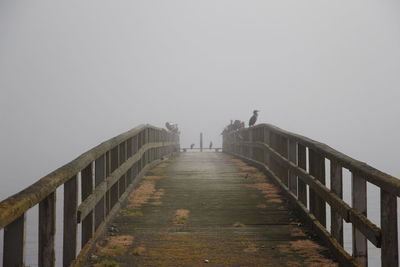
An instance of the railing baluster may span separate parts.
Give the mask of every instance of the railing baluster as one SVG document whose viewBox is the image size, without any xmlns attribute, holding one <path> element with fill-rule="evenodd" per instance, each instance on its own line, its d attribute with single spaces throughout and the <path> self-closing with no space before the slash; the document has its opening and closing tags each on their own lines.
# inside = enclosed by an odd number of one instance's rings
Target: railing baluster
<svg viewBox="0 0 400 267">
<path fill-rule="evenodd" d="M 76 256 L 77 242 L 77 196 L 77 176 L 75 176 L 70 179 L 64 184 L 64 213 L 63 244 L 63 266 L 65 267 L 69 266 Z"/>
<path fill-rule="evenodd" d="M 271 169 L 270 153 L 269 152 L 267 149 L 264 149 L 264 163 L 269 167 L 267 168 Z M 264 135 L 264 140 L 263 140 L 266 144 L 270 145 L 270 131 L 265 127 L 263 127 Z"/>
<path fill-rule="evenodd" d="M 105 155 L 105 165 L 106 171 L 104 179 L 109 176 L 112 172 L 111 163 L 111 151 L 108 151 Z M 106 217 L 111 209 L 111 204 L 110 206 L 111 200 L 111 196 L 110 198 L 111 193 L 109 192 L 112 190 L 107 190 L 106 194 L 105 195 L 105 204 L 104 208 L 105 212 L 104 218 Z"/>
<path fill-rule="evenodd" d="M 248 133 L 249 142 L 253 142 L 254 140 L 254 128 L 249 128 Z M 249 148 L 248 146 L 248 155 L 247 155 L 250 159 L 254 159 L 254 149 L 251 145 Z"/>
<path fill-rule="evenodd" d="M 354 173 L 352 173 L 352 208 L 353 208 L 361 212 L 367 217 L 367 191 L 366 180 Z M 352 241 L 353 253 L 353 257 L 364 266 L 368 266 L 368 255 L 367 240 L 365 236 L 361 232 L 357 230 L 353 224 L 352 231 L 353 238 Z"/>
<path fill-rule="evenodd" d="M 314 151 L 309 148 L 309 162 L 310 174 L 320 181 L 323 184 L 325 184 L 325 159 Z M 315 193 L 315 191 L 310 188 L 310 210 L 316 217 L 323 226 L 326 227 L 326 204 L 324 200 Z"/>
<path fill-rule="evenodd" d="M 39 222 L 38 226 L 39 234 L 38 264 L 39 267 L 50 267 L 55 266 L 55 257 L 54 242 L 56 227 L 56 193 L 54 192 L 47 197 L 39 203 Z"/>
<path fill-rule="evenodd" d="M 331 161 L 330 167 L 331 177 L 330 181 L 331 185 L 331 191 L 335 193 L 338 197 L 343 198 L 343 186 L 342 167 L 336 162 L 332 160 Z M 333 209 L 331 209 L 331 233 L 333 237 L 337 240 L 339 244 L 343 246 L 343 220 L 341 216 Z"/>
<path fill-rule="evenodd" d="M 3 251 L 3 267 L 19 267 L 24 266 L 26 225 L 25 218 L 27 211 L 38 206 L 38 240 L 37 249 L 39 267 L 55 266 L 56 197 L 56 190 L 62 186 L 64 190 L 63 199 L 63 222 L 62 232 L 63 236 L 62 261 L 62 266 L 69 266 L 77 256 L 77 227 L 79 214 L 79 221 L 82 225 L 81 248 L 86 246 L 97 230 L 100 235 L 99 226 L 103 223 L 111 208 L 111 193 L 113 189 L 113 206 L 123 194 L 133 179 L 149 163 L 177 149 L 180 145 L 171 143 L 157 144 L 163 142 L 174 141 L 179 142 L 177 135 L 149 126 L 141 126 L 117 136 L 103 143 L 41 179 L 25 190 L 20 192 L 5 200 L 0 202 L 0 230 L 4 230 Z M 158 143 L 150 148 L 140 151 L 142 157 L 137 161 L 137 156 L 133 157 L 147 143 Z M 78 181 L 81 176 L 81 203 L 78 209 Z M 84 249 L 79 256 L 79 262 L 90 250 Z M 110 191 L 108 182 L 113 183 L 113 187 Z M 114 175 L 110 176 L 111 172 L 118 170 Z M 115 195 L 115 190 L 120 191 Z"/>
<path fill-rule="evenodd" d="M 298 181 L 298 198 L 302 204 L 307 207 L 307 199 L 308 201 L 307 194 L 307 186 L 305 182 L 299 176 Z M 303 145 L 299 143 L 298 144 L 298 166 L 303 169 L 306 170 L 306 147 Z"/>
<path fill-rule="evenodd" d="M 81 175 L 81 197 L 82 203 L 93 191 L 93 165 L 91 162 L 86 168 L 82 170 Z M 83 248 L 89 240 L 93 235 L 94 229 L 93 230 L 94 222 L 94 216 L 93 211 L 88 214 L 88 215 L 82 222 L 82 230 L 81 237 L 82 235 L 81 242 Z"/>
<path fill-rule="evenodd" d="M 106 172 L 106 168 L 107 162 L 105 160 L 109 158 L 104 155 L 101 155 L 95 162 L 95 184 L 96 188 L 105 178 Z M 106 195 L 102 197 L 102 198 L 96 205 L 94 218 L 95 216 L 95 230 L 96 230 L 104 219 L 105 215 L 106 202 L 107 198 L 107 192 Z"/>
<path fill-rule="evenodd" d="M 25 244 L 26 224 L 26 217 L 25 213 L 4 228 L 4 233 L 3 256 L 3 267 L 17 267 L 24 266 L 24 260 L 25 253 L 24 248 Z"/>
<path fill-rule="evenodd" d="M 288 139 L 288 160 L 297 165 L 297 142 L 290 139 Z M 297 197 L 297 192 L 298 186 L 297 181 L 297 177 L 295 173 L 291 171 L 289 171 L 289 188 L 292 193 L 294 193 Z"/>
<path fill-rule="evenodd" d="M 396 196 L 381 189 L 381 225 L 382 231 L 381 254 L 381 260 L 382 266 L 399 266 L 398 251 L 398 237 L 397 198 Z"/>
</svg>

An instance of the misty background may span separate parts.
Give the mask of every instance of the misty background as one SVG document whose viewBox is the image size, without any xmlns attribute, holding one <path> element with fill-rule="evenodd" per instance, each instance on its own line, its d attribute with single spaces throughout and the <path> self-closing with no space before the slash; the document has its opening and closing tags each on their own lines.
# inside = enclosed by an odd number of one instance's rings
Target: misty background
<svg viewBox="0 0 400 267">
<path fill-rule="evenodd" d="M 342 152 L 400 178 L 399 150 L 400 83 L 400 2 L 396 0 L 356 0 L 352 1 L 302 0 L 247 1 L 131 0 L 108 1 L 42 0 L 31 1 L 13 0 L 0 0 L 0 180 L 0 200 L 22 189 L 101 142 L 143 123 L 163 127 L 166 121 L 178 123 L 181 131 L 181 146 L 186 147 L 193 143 L 199 146 L 199 134 L 203 131 L 205 147 L 211 140 L 216 148 L 221 146 L 221 131 L 233 118 L 248 121 L 254 109 L 261 110 L 258 122 L 269 123 L 325 143 Z"/>
</svg>

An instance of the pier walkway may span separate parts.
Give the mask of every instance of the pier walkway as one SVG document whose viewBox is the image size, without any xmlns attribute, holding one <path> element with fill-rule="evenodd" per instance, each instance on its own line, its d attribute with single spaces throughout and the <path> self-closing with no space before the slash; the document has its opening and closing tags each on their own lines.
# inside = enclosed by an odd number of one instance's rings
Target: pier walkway
<svg viewBox="0 0 400 267">
<path fill-rule="evenodd" d="M 210 152 L 208 153 L 182 153 L 178 156 L 164 161 L 148 172 L 137 185 L 135 190 L 129 195 L 123 207 L 109 225 L 104 235 L 96 244 L 85 266 L 201 266 L 205 265 L 214 266 L 338 266 L 330 257 L 329 251 L 318 242 L 311 239 L 308 230 L 302 226 L 286 203 L 280 191 L 262 172 L 227 154 Z"/>
<path fill-rule="evenodd" d="M 268 124 L 259 124 L 252 127 L 222 132 L 222 152 L 181 152 L 180 134 L 147 124 L 136 127 L 98 145 L 19 192 L 0 202 L 0 229 L 3 233 L 3 258 L 1 267 L 26 267 L 26 235 L 38 234 L 34 244 L 38 252 L 37 267 L 71 267 L 89 266 L 98 267 L 146 266 L 343 266 L 359 267 L 366 266 L 399 267 L 398 214 L 397 202 L 400 195 L 400 180 L 346 155 L 322 143 Z M 27 218 L 36 219 L 28 212 L 38 210 L 37 223 L 39 227 L 34 234 L 27 229 Z M 367 188 L 371 186 L 380 192 L 379 198 L 367 194 Z M 379 222 L 370 215 L 378 210 Z M 61 236 L 63 240 L 56 239 L 56 231 Z"/>
</svg>

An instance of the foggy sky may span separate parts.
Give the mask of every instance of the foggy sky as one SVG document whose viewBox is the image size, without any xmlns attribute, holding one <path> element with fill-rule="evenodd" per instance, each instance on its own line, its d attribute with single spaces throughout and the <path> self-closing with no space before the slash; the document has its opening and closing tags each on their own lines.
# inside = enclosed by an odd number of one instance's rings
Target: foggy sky
<svg viewBox="0 0 400 267">
<path fill-rule="evenodd" d="M 198 143 L 199 132 L 204 132 L 205 144 L 212 140 L 215 146 L 221 146 L 220 132 L 232 118 L 248 121 L 253 109 L 261 109 L 259 122 L 270 123 L 323 142 L 347 154 L 400 178 L 399 150 L 400 81 L 400 2 L 396 0 L 323 1 L 319 0 L 230 1 L 151 1 L 147 0 L 105 1 L 38 0 L 34 1 L 0 0 L 0 168 L 1 172 L 0 199 L 19 190 L 99 143 L 141 123 L 163 126 L 166 121 L 178 122 L 182 133 L 181 146 Z"/>
</svg>

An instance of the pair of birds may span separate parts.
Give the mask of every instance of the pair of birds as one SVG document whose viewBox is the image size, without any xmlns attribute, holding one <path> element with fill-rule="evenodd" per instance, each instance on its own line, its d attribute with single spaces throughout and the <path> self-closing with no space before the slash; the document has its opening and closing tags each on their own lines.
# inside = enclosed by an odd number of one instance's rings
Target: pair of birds
<svg viewBox="0 0 400 267">
<path fill-rule="evenodd" d="M 209 149 L 212 149 L 213 145 L 213 144 L 212 140 L 209 145 Z M 195 145 L 194 143 L 190 145 L 190 148 L 193 149 Z"/>
</svg>

